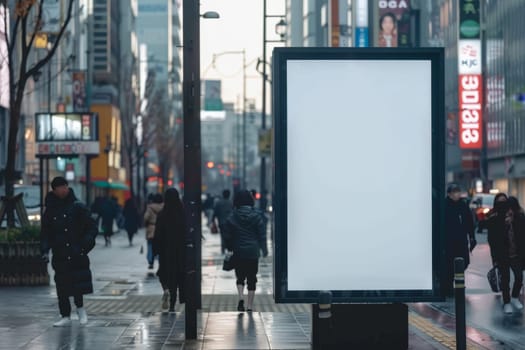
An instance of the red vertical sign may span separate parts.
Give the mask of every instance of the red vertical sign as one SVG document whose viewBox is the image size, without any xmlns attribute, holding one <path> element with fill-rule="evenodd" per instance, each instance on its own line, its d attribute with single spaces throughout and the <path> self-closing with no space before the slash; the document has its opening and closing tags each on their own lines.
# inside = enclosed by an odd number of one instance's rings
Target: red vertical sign
<svg viewBox="0 0 525 350">
<path fill-rule="evenodd" d="M 482 93 L 483 89 L 482 82 L 482 76 L 479 74 L 465 74 L 463 75 L 459 75 L 459 113 L 460 111 L 459 125 L 460 147 L 463 149 L 482 149 Z"/>
</svg>

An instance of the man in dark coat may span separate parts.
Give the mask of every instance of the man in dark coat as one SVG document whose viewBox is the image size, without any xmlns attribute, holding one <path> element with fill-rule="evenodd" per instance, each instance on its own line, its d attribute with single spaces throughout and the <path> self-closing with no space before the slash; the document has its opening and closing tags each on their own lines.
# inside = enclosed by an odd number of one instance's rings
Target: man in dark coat
<svg viewBox="0 0 525 350">
<path fill-rule="evenodd" d="M 139 225 L 139 215 L 135 200 L 134 198 L 129 198 L 125 203 L 123 211 L 124 223 L 124 228 L 126 229 L 130 246 L 132 246 L 133 236 L 137 233 Z"/>
<path fill-rule="evenodd" d="M 460 196 L 461 190 L 457 184 L 450 184 L 447 189 L 447 196 L 445 206 L 445 228 L 447 268 L 446 282 L 443 290 L 446 296 L 453 296 L 454 266 L 454 259 L 457 257 L 463 257 L 465 264 L 465 270 L 468 266 L 470 261 L 469 254 L 469 243 L 471 252 L 476 244 L 473 219 L 472 214 L 466 202 L 462 200 Z"/>
<path fill-rule="evenodd" d="M 87 324 L 87 315 L 83 305 L 83 295 L 93 292 L 92 278 L 90 268 L 90 263 L 87 254 L 93 249 L 98 231 L 95 222 L 92 218 L 89 210 L 86 206 L 79 202 L 63 177 L 55 177 L 51 184 L 52 190 L 46 197 L 45 204 L 46 208 L 43 215 L 41 233 L 41 251 L 45 260 L 49 261 L 48 252 L 52 249 L 52 266 L 55 271 L 55 279 L 59 308 L 62 319 L 55 323 L 54 326 L 64 326 L 70 324 L 71 307 L 69 297 L 73 296 L 79 318 L 81 324 Z"/>
</svg>

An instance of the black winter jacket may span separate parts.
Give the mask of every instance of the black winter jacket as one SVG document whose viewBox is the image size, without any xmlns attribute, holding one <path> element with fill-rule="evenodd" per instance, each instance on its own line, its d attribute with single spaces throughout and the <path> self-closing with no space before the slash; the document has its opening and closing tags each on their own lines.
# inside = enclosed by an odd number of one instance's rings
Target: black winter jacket
<svg viewBox="0 0 525 350">
<path fill-rule="evenodd" d="M 505 215 L 492 210 L 489 214 L 487 220 L 483 222 L 482 227 L 486 227 L 488 231 L 488 241 L 493 263 L 504 264 L 509 264 L 509 242 L 508 229 L 505 223 Z M 525 263 L 525 215 L 521 213 L 514 218 L 513 224 L 516 242 L 520 259 Z"/>
<path fill-rule="evenodd" d="M 255 259 L 259 258 L 261 249 L 265 257 L 268 253 L 266 239 L 265 225 L 261 216 L 253 207 L 247 206 L 241 206 L 240 208 L 236 208 L 226 221 L 224 228 L 224 237 L 227 249 L 232 250 L 237 258 L 246 259 Z"/>
<path fill-rule="evenodd" d="M 463 200 L 454 201 L 447 196 L 445 206 L 445 224 L 446 248 L 448 260 L 452 262 L 454 257 L 463 257 L 466 269 L 469 264 L 470 260 L 469 254 L 468 241 L 469 237 L 474 239 L 474 227 L 472 214 L 468 206 Z"/>
<path fill-rule="evenodd" d="M 185 300 L 184 285 L 186 262 L 186 227 L 184 213 L 182 209 L 179 211 L 168 211 L 168 208 L 164 207 L 157 216 L 153 241 L 153 248 L 154 254 L 159 254 L 159 268 L 157 274 L 161 283 L 171 289 L 175 289 L 175 287 L 179 286 L 179 299 L 182 304 Z"/>
<path fill-rule="evenodd" d="M 69 194 L 65 199 L 61 199 L 51 192 L 46 196 L 46 209 L 42 218 L 41 239 L 41 250 L 43 254 L 47 254 L 51 248 L 53 254 L 52 265 L 55 271 L 55 279 L 58 295 L 88 294 L 93 292 L 89 259 L 87 255 L 93 248 L 98 231 L 95 222 L 92 218 L 89 209 L 77 200 L 71 189 Z"/>
</svg>

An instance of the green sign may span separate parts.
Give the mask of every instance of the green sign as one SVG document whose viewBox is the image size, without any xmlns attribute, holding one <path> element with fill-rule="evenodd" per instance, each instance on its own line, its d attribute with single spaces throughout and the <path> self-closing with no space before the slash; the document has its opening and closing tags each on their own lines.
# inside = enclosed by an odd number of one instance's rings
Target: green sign
<svg viewBox="0 0 525 350">
<path fill-rule="evenodd" d="M 460 36 L 464 38 L 478 38 L 480 33 L 480 27 L 479 23 L 473 20 L 467 20 L 460 24 Z"/>
<path fill-rule="evenodd" d="M 209 111 L 220 111 L 224 110 L 223 104 L 221 99 L 219 98 L 205 98 L 204 103 L 204 110 Z"/>
<path fill-rule="evenodd" d="M 459 39 L 480 39 L 480 0 L 459 0 Z"/>
</svg>

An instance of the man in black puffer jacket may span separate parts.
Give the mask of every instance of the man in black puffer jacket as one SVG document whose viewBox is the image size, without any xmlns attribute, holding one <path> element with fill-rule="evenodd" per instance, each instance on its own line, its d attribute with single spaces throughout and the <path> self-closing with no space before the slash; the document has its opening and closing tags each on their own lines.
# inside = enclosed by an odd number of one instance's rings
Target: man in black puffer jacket
<svg viewBox="0 0 525 350">
<path fill-rule="evenodd" d="M 87 255 L 93 248 L 98 230 L 88 208 L 79 202 L 63 177 L 55 177 L 51 184 L 52 190 L 46 197 L 46 209 L 43 216 L 41 234 L 41 250 L 44 258 L 47 262 L 50 248 L 53 254 L 52 261 L 52 266 L 55 271 L 55 279 L 60 313 L 62 317 L 54 326 L 65 326 L 70 324 L 71 307 L 69 297 L 73 296 L 81 324 L 87 324 L 87 315 L 83 307 L 83 295 L 93 292 L 92 278 L 89 259 Z"/>
<path fill-rule="evenodd" d="M 447 270 L 443 287 L 443 293 L 451 298 L 454 294 L 453 282 L 454 284 L 454 258 L 459 257 L 464 258 L 464 268 L 466 270 L 470 262 L 469 249 L 471 253 L 477 243 L 475 239 L 474 227 L 472 214 L 468 206 L 461 198 L 461 189 L 457 184 L 451 183 L 447 189 L 447 197 L 445 201 L 445 241 Z"/>
</svg>

